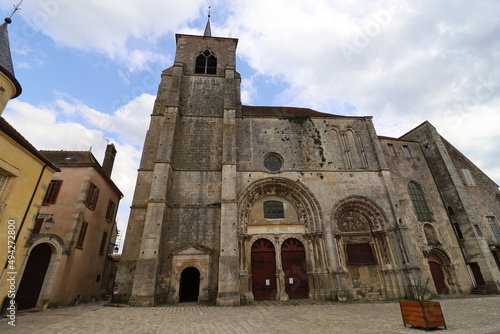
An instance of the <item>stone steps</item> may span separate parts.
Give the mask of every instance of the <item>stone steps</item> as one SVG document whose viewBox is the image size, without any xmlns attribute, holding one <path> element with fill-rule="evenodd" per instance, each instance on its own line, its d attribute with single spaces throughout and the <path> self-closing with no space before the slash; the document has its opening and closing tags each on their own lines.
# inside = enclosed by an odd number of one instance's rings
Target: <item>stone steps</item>
<svg viewBox="0 0 500 334">
<path fill-rule="evenodd" d="M 477 285 L 471 290 L 471 294 L 485 295 L 488 294 L 486 287 L 487 286 L 481 285 Z"/>
</svg>

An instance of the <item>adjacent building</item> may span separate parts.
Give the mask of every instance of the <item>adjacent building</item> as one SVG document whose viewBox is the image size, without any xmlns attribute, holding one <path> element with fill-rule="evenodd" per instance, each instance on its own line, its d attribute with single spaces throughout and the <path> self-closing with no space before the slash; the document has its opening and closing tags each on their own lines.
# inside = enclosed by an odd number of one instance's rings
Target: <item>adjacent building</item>
<svg viewBox="0 0 500 334">
<path fill-rule="evenodd" d="M 378 137 L 370 116 L 360 117 L 327 114 L 304 108 L 245 106 L 240 101 L 240 76 L 236 69 L 237 39 L 212 37 L 208 24 L 204 36 L 176 35 L 177 48 L 173 66 L 163 71 L 142 155 L 123 252 L 117 275 L 118 290 L 114 300 L 135 305 L 149 305 L 190 301 L 216 301 L 218 305 L 238 305 L 258 300 L 285 300 L 295 298 L 330 300 L 397 298 L 411 296 L 413 286 L 428 279 L 430 292 L 434 294 L 468 294 L 474 289 L 497 294 L 500 288 L 500 275 L 498 259 L 500 200 L 498 186 L 449 143 L 427 122 L 399 138 Z"/>
<path fill-rule="evenodd" d="M 0 249 L 0 262 L 2 266 L 0 281 L 0 295 L 3 309 L 15 302 L 18 310 L 63 305 L 104 298 L 112 293 L 117 261 L 112 255 L 118 230 L 116 224 L 115 217 L 119 202 L 123 195 L 110 178 L 116 153 L 115 145 L 108 145 L 102 167 L 91 152 L 69 151 L 38 151 L 2 117 L 0 117 Z M 21 87 L 14 74 L 9 44 L 7 26 L 11 21 L 8 17 L 0 27 L 0 115 L 8 101 L 21 93 Z"/>
<path fill-rule="evenodd" d="M 16 299 L 19 309 L 40 308 L 53 306 L 66 305 L 95 300 L 111 294 L 113 281 L 108 280 L 113 262 L 112 254 L 117 231 L 115 217 L 119 202 L 123 195 L 110 178 L 116 152 L 114 145 L 110 144 L 107 148 L 102 167 L 90 151 L 40 151 L 61 170 L 54 174 L 49 184 L 30 237 L 24 265 L 20 273 L 20 282 Z"/>
</svg>

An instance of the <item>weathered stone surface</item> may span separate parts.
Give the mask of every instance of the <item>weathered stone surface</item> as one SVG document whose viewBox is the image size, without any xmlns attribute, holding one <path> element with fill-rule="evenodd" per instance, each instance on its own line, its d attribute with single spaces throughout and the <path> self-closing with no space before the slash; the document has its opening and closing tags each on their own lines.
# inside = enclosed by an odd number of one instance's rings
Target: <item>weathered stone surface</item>
<svg viewBox="0 0 500 334">
<path fill-rule="evenodd" d="M 500 217 L 498 187 L 426 123 L 398 139 L 377 136 L 371 117 L 361 117 L 330 115 L 308 109 L 285 107 L 250 107 L 240 105 L 240 75 L 235 71 L 237 39 L 177 35 L 177 51 L 174 66 L 164 71 L 145 144 L 126 238 L 122 263 L 117 281 L 125 287 L 118 295 L 119 300 L 139 304 L 182 301 L 185 286 L 198 293 L 198 299 L 215 301 L 220 305 L 236 305 L 253 301 L 257 292 L 271 285 L 278 287 L 267 295 L 278 300 L 286 300 L 293 296 L 294 282 L 307 280 L 306 296 L 316 300 L 399 298 L 412 295 L 411 286 L 430 278 L 430 293 L 468 293 L 474 284 L 466 266 L 473 262 L 479 266 L 489 291 L 497 291 L 500 286 L 499 271 L 490 248 L 494 246 L 494 239 L 486 217 Z M 431 218 L 419 221 L 408 186 L 410 180 L 418 183 Z M 281 256 L 285 252 L 299 250 L 287 248 L 291 241 L 295 245 L 302 245 L 306 260 Z M 205 51 L 217 57 L 217 64 L 207 73 L 209 64 L 196 59 Z M 468 169 L 476 183 L 473 187 L 464 185 L 461 169 Z M 275 270 L 259 278 L 255 267 L 273 265 Z M 187 268 L 195 268 L 200 275 L 187 278 L 182 275 Z M 466 240 L 458 240 L 452 223 L 461 227 Z M 287 273 L 285 259 L 297 261 Z M 436 278 L 435 265 L 443 277 Z"/>
</svg>

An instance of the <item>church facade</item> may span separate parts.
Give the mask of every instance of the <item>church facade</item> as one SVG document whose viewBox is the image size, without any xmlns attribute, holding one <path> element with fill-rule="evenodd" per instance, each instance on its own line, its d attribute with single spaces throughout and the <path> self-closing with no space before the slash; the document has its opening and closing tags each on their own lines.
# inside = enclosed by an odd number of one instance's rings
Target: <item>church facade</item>
<svg viewBox="0 0 500 334">
<path fill-rule="evenodd" d="M 237 39 L 212 37 L 208 28 L 204 36 L 176 35 L 177 49 L 173 66 L 163 71 L 145 142 L 122 256 L 117 273 L 115 301 L 141 306 L 188 301 L 215 302 L 219 305 L 239 305 L 258 300 L 286 300 L 296 298 L 335 300 L 398 298 L 411 296 L 415 286 L 428 280 L 430 294 L 462 294 L 477 290 L 496 294 L 500 289 L 500 195 L 497 185 L 449 143 L 427 122 L 399 138 L 379 137 L 370 118 L 327 114 L 304 108 L 245 106 L 240 101 L 240 76 L 236 69 Z"/>
</svg>

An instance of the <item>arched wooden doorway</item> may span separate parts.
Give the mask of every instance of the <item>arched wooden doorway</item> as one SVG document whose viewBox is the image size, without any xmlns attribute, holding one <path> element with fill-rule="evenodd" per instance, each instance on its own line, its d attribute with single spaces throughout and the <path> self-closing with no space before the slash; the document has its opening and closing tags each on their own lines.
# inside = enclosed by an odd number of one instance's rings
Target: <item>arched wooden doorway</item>
<svg viewBox="0 0 500 334">
<path fill-rule="evenodd" d="M 259 239 L 253 243 L 251 250 L 251 262 L 252 284 L 252 292 L 255 300 L 271 300 L 275 299 L 277 290 L 276 279 L 276 270 L 275 249 L 273 244 L 268 239 Z"/>
<path fill-rule="evenodd" d="M 445 274 L 443 270 L 443 265 L 448 264 L 450 259 L 441 251 L 437 249 L 434 249 L 429 252 L 429 265 L 432 277 L 437 293 L 441 295 L 448 294 L 449 292 L 446 282 Z"/>
<path fill-rule="evenodd" d="M 308 298 L 309 290 L 306 259 L 304 245 L 297 239 L 290 238 L 284 241 L 282 245 L 282 268 L 285 275 L 285 290 L 290 299 Z"/>
<path fill-rule="evenodd" d="M 36 307 L 36 306 L 51 258 L 52 254 L 51 247 L 44 243 L 43 242 L 32 249 L 23 274 L 16 297 L 16 302 L 18 306 L 18 310 L 30 309 Z"/>
<path fill-rule="evenodd" d="M 179 300 L 181 302 L 197 302 L 199 295 L 200 277 L 200 273 L 197 268 L 191 267 L 187 267 L 189 268 L 184 269 L 181 275 L 180 285 Z"/>
<path fill-rule="evenodd" d="M 440 264 L 435 262 L 430 261 L 429 264 L 432 276 L 436 290 L 438 294 L 446 294 L 448 293 L 448 289 L 445 282 L 445 278 Z"/>
</svg>

